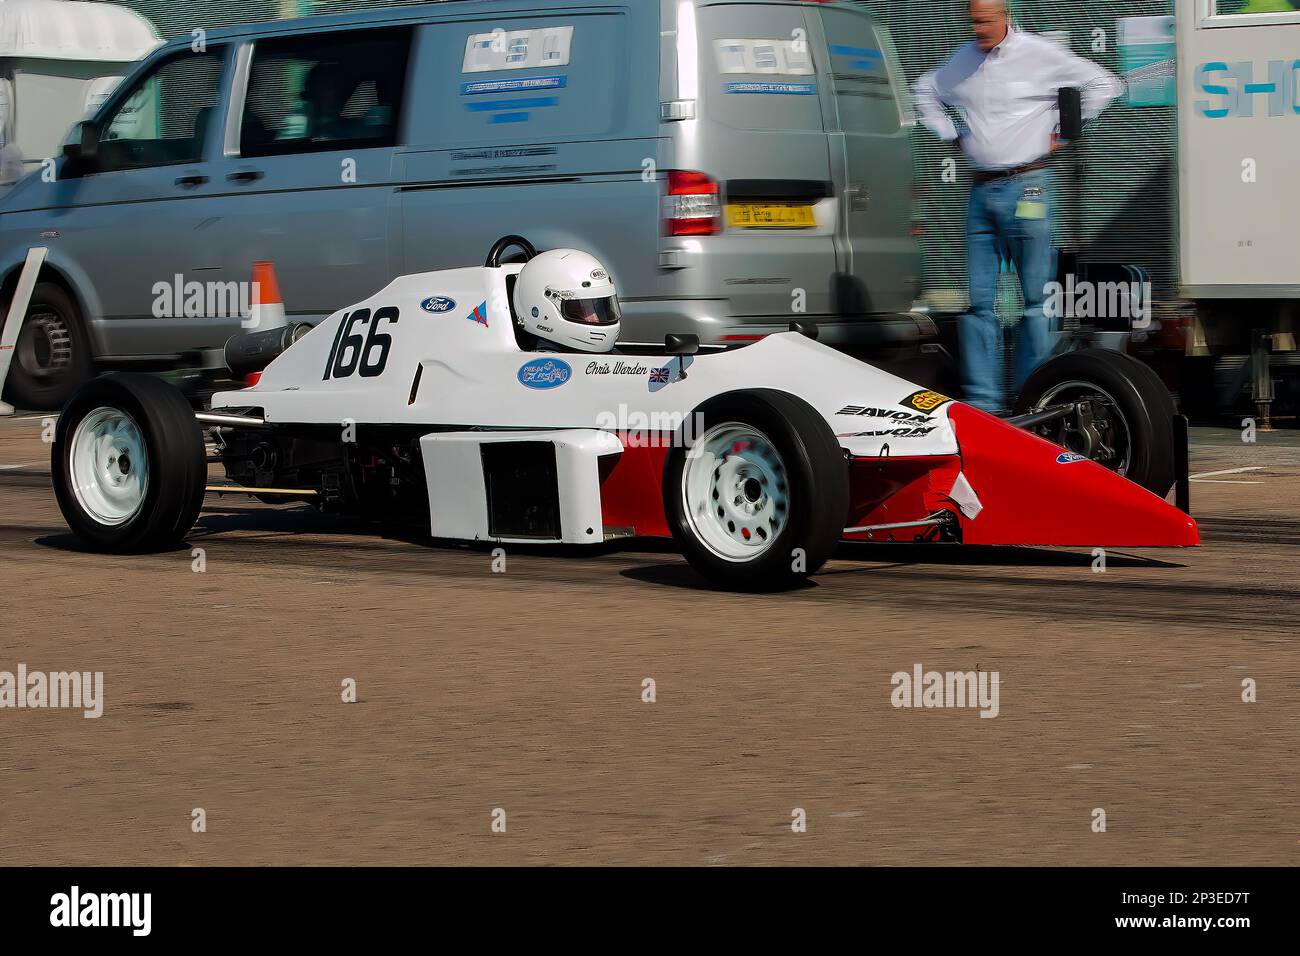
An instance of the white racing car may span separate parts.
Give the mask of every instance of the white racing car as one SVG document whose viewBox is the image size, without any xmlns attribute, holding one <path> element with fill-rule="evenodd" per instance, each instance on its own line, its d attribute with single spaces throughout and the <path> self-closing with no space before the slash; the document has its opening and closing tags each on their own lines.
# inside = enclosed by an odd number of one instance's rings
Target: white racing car
<svg viewBox="0 0 1300 956">
<path fill-rule="evenodd" d="M 53 482 L 61 509 L 74 532 L 96 549 L 123 552 L 175 547 L 192 529 L 209 483 L 205 428 L 231 481 L 266 500 L 309 502 L 321 509 L 426 521 L 433 538 L 505 543 L 593 545 L 634 536 L 671 536 L 694 567 L 721 586 L 737 589 L 783 588 L 818 570 L 841 540 L 1088 546 L 1187 546 L 1199 543 L 1195 521 L 1132 478 L 1165 493 L 1174 479 L 1176 451 L 1168 396 L 1147 368 L 1122 355 L 1091 350 L 1068 354 L 1039 370 L 1032 385 L 1046 397 L 1016 426 L 834 351 L 799 329 L 735 350 L 702 354 L 693 336 L 669 336 L 662 354 L 611 353 L 619 324 L 613 283 L 593 257 L 566 249 L 539 254 L 516 236 L 496 244 L 485 266 L 405 276 L 320 324 L 245 333 L 226 345 L 231 371 L 261 376 L 251 387 L 214 395 L 210 411 L 196 413 L 180 392 L 156 377 L 108 374 L 84 386 L 60 416 L 53 451 Z M 499 264 L 511 244 L 525 248 L 526 263 Z M 1064 446 L 1035 435 L 1030 429 L 1054 429 Z"/>
</svg>

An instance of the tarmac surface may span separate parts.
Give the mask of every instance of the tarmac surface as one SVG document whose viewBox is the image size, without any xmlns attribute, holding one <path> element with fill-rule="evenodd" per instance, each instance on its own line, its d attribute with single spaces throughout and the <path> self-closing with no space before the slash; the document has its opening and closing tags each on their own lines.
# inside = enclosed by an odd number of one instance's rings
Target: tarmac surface
<svg viewBox="0 0 1300 956">
<path fill-rule="evenodd" d="M 844 547 L 808 588 L 779 596 L 712 592 L 670 547 L 649 542 L 587 556 L 550 549 L 508 551 L 504 573 L 494 573 L 488 549 L 436 545 L 407 532 L 212 494 L 186 549 L 144 557 L 107 557 L 82 551 L 55 506 L 40 416 L 0 420 L 0 671 L 103 671 L 102 717 L 87 720 L 80 709 L 0 709 L 0 858 L 8 864 L 869 864 L 1295 865 L 1300 859 L 1297 753 L 1300 726 L 1300 433 L 1192 430 L 1193 509 L 1205 539 L 1201 549 L 1111 551 L 1100 573 L 1090 551 L 882 545 Z M 921 669 L 998 673 L 997 717 L 982 719 L 979 708 L 895 708 L 891 675 Z M 356 703 L 343 702 L 347 680 L 355 681 Z"/>
</svg>

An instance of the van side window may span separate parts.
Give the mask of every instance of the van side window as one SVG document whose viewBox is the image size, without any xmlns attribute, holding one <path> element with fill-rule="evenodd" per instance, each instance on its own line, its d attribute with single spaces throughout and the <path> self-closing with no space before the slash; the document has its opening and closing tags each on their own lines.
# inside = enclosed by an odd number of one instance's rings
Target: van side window
<svg viewBox="0 0 1300 956">
<path fill-rule="evenodd" d="M 411 33 L 410 28 L 387 28 L 267 39 L 256 43 L 241 126 L 241 155 L 261 156 L 346 149 L 396 146 Z"/>
<path fill-rule="evenodd" d="M 1219 16 L 1241 14 L 1286 13 L 1300 11 L 1300 0 L 1215 0 L 1211 5 L 1211 16 Z"/>
<path fill-rule="evenodd" d="M 137 82 L 121 99 L 102 123 L 97 170 L 103 172 L 197 162 L 202 160 L 212 112 L 219 104 L 224 55 L 221 48 L 211 48 L 203 53 L 186 52 L 163 62 Z"/>
</svg>

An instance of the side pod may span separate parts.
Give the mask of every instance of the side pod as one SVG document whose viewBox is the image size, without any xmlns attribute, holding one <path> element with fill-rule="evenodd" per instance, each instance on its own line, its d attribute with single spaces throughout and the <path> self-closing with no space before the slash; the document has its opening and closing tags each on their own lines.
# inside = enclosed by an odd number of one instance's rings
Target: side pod
<svg viewBox="0 0 1300 956">
<path fill-rule="evenodd" d="M 963 540 L 968 544 L 1135 547 L 1190 547 L 1200 544 L 1198 525 L 1191 517 L 1145 489 L 1098 464 L 1064 451 L 1059 447 L 970 406 L 955 403 L 950 413 L 960 450 L 963 471 L 985 508 L 974 520 L 963 519 Z"/>
</svg>

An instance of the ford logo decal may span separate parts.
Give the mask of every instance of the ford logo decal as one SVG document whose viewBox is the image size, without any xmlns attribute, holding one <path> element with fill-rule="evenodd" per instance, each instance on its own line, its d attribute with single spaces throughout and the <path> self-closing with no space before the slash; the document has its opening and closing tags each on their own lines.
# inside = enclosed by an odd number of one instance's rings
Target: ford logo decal
<svg viewBox="0 0 1300 956">
<path fill-rule="evenodd" d="M 442 296 L 436 296 L 425 299 L 421 304 L 421 308 L 426 312 L 440 314 L 450 312 L 456 308 L 456 303 L 453 299 Z"/>
<path fill-rule="evenodd" d="M 552 389 L 564 385 L 572 376 L 571 366 L 559 359 L 547 358 L 539 358 L 526 363 L 519 369 L 518 378 L 521 384 L 533 389 Z"/>
<path fill-rule="evenodd" d="M 1067 464 L 1089 460 L 1086 456 L 1072 452 L 1067 452 L 1059 455 L 1056 460 L 1060 464 Z"/>
</svg>

